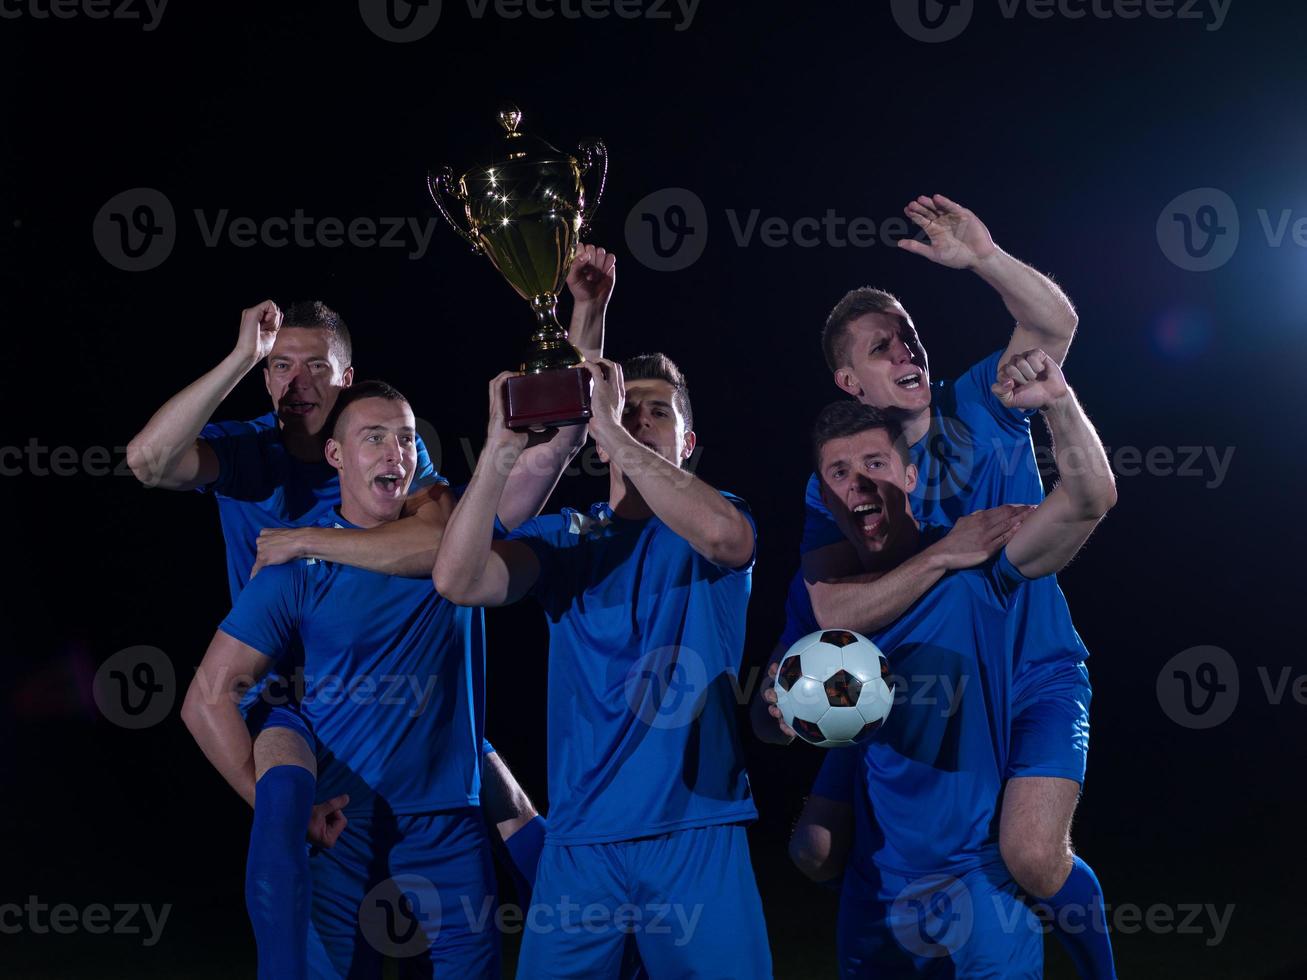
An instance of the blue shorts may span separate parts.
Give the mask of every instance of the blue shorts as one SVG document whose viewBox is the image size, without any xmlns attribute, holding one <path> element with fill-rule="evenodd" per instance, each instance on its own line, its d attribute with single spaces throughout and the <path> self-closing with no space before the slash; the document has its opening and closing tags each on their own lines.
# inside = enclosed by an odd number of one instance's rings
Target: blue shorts
<svg viewBox="0 0 1307 980">
<path fill-rule="evenodd" d="M 1000 861 L 956 876 L 942 874 L 908 877 L 875 868 L 870 879 L 851 866 L 846 873 L 836 931 L 841 980 L 868 978 L 929 977 L 951 980 L 956 977 L 1037 980 L 1043 976 L 1043 934 L 1040 923 L 1021 898 L 1016 883 Z"/>
<path fill-rule="evenodd" d="M 400 976 L 496 978 L 500 977 L 499 937 L 495 912 L 495 886 L 488 838 L 479 807 L 425 814 L 352 816 L 333 849 L 311 850 L 313 940 L 309 944 L 309 975 L 315 978 L 381 977 L 383 955 L 400 961 Z"/>
<path fill-rule="evenodd" d="M 772 966 L 762 907 L 750 860 L 746 831 L 742 825 L 731 824 L 681 830 L 649 838 L 611 843 L 572 845 L 546 843 L 541 853 L 531 905 L 526 915 L 518 978 L 591 978 L 630 975 L 622 960 L 628 938 L 633 938 L 643 965 L 651 977 L 697 978 L 702 977 L 771 978 Z"/>
<path fill-rule="evenodd" d="M 1084 784 L 1089 740 L 1089 709 L 1092 692 L 1085 664 L 1062 661 L 1038 666 L 1022 674 L 1014 684 L 1012 699 L 1011 743 L 1005 778 L 1028 777 L 1060 777 Z"/>
</svg>

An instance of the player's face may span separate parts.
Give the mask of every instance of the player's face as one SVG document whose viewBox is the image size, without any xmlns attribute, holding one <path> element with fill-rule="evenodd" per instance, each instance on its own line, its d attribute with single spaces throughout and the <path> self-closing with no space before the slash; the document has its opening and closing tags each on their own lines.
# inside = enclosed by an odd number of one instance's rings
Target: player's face
<svg viewBox="0 0 1307 980">
<path fill-rule="evenodd" d="M 877 428 L 828 441 L 821 449 L 821 474 L 823 499 L 846 537 L 860 547 L 873 552 L 881 551 L 912 520 L 908 494 L 916 485 L 916 467 L 903 462 L 885 429 Z"/>
<path fill-rule="evenodd" d="M 409 405 L 403 401 L 392 401 L 380 398 L 365 398 L 349 406 L 337 424 L 335 437 L 328 439 L 326 449 L 327 460 L 340 471 L 342 507 L 348 506 L 353 521 L 361 515 L 372 525 L 396 519 L 399 515 L 416 470 L 417 454 L 415 419 Z"/>
<path fill-rule="evenodd" d="M 835 371 L 836 384 L 863 403 L 876 408 L 911 415 L 928 409 L 931 399 L 925 354 L 914 328 L 899 317 L 881 313 L 870 313 L 849 323 L 847 342 L 847 364 Z"/>
<path fill-rule="evenodd" d="M 695 444 L 695 433 L 686 430 L 685 421 L 675 405 L 675 389 L 670 383 L 660 379 L 640 379 L 626 382 L 622 424 L 637 441 L 679 466 L 691 455 Z"/>
<path fill-rule="evenodd" d="M 338 346 L 333 343 L 331 333 L 325 329 L 306 327 L 280 329 L 264 369 L 265 383 L 280 421 L 286 428 L 314 436 L 320 433 L 340 391 L 352 382 L 353 367 L 343 364 Z"/>
</svg>

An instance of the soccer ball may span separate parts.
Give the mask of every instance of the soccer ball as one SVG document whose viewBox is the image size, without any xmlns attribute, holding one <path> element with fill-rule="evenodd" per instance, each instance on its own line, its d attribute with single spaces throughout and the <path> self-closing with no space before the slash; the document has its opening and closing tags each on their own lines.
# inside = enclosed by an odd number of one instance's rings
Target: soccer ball
<svg viewBox="0 0 1307 980">
<path fill-rule="evenodd" d="M 814 632 L 796 641 L 781 659 L 776 680 L 777 703 L 785 723 L 806 741 L 819 747 L 845 747 L 865 741 L 884 721 L 892 707 L 893 685 L 888 662 L 877 646 L 864 636 L 853 631 L 836 629 Z"/>
</svg>

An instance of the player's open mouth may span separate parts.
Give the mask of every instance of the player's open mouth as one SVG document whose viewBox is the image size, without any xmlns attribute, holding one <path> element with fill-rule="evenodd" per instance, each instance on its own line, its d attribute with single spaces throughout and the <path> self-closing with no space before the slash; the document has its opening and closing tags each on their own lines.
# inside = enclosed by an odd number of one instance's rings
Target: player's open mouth
<svg viewBox="0 0 1307 980">
<path fill-rule="evenodd" d="M 862 526 L 865 535 L 873 535 L 879 530 L 883 522 L 883 506 L 878 503 L 863 503 L 853 507 L 852 512 L 854 516 Z"/>
<path fill-rule="evenodd" d="M 403 477 L 402 473 L 388 473 L 376 476 L 373 482 L 375 487 L 387 496 L 396 496 L 401 492 L 403 483 Z"/>
<path fill-rule="evenodd" d="M 282 408 L 285 413 L 296 415 L 306 415 L 318 406 L 316 402 L 283 400 L 282 404 Z"/>
<path fill-rule="evenodd" d="M 922 376 L 920 372 L 914 372 L 897 379 L 894 383 L 900 387 L 911 390 L 920 388 L 921 384 Z"/>
</svg>

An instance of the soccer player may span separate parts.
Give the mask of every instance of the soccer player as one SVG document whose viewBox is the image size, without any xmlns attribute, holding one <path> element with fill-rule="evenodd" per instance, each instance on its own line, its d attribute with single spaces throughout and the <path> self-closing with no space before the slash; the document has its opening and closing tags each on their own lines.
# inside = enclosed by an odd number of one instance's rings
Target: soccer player
<svg viewBox="0 0 1307 980">
<path fill-rule="evenodd" d="M 914 513 L 922 522 L 950 526 L 978 510 L 1009 504 L 1038 504 L 1044 493 L 1033 453 L 1028 412 L 1003 405 L 990 391 L 1000 365 L 1022 351 L 1038 348 L 1062 364 L 1079 321 L 1066 295 L 1049 279 L 997 248 L 987 228 L 972 212 L 942 196 L 916 198 L 904 211 L 927 235 L 929 243 L 905 239 L 899 246 L 950 268 L 971 270 L 996 289 L 1016 323 L 1006 350 L 993 352 L 955 381 L 931 382 L 926 353 L 910 316 L 893 295 L 866 287 L 849 292 L 829 315 L 821 342 L 837 386 L 863 403 L 885 410 L 900 422 L 920 477 L 911 497 Z M 1070 825 L 1083 783 L 1088 746 L 1090 686 L 1084 662 L 1089 654 L 1074 627 L 1057 579 L 1046 576 L 1020 592 L 1007 623 L 1016 672 L 1012 723 L 1013 746 L 1002 811 L 1001 850 L 1015 877 L 1030 896 L 1043 900 L 1056 924 L 1064 907 L 1102 908 L 1102 890 L 1091 868 L 1070 849 Z M 802 569 L 818 624 L 871 632 L 885 625 L 938 575 L 925 554 L 895 571 L 878 589 L 867 585 L 878 577 L 864 573 L 823 506 L 816 476 L 809 481 Z M 1085 977 L 1114 976 L 1105 922 L 1087 931 L 1055 930 Z"/>
<path fill-rule="evenodd" d="M 395 886 L 394 917 L 400 891 L 425 939 L 431 967 L 439 976 L 498 977 L 498 936 L 479 918 L 495 895 L 489 845 L 479 805 L 484 684 L 483 613 L 456 607 L 433 591 L 429 580 L 401 577 L 346 564 L 311 559 L 267 566 L 245 586 L 209 646 L 185 699 L 183 718 L 210 762 L 242 798 L 253 804 L 272 765 L 291 770 L 324 795 L 341 802 L 341 821 L 349 824 L 332 847 L 288 853 L 284 875 L 263 885 L 300 900 L 277 943 L 302 949 L 308 925 L 304 896 L 311 892 L 312 919 L 323 949 L 307 952 L 312 976 L 381 976 L 381 944 L 369 928 L 364 896 L 391 880 Z M 382 382 L 364 382 L 339 393 L 327 430 L 326 459 L 339 472 L 340 507 L 322 523 L 339 528 L 380 528 L 398 522 L 418 463 L 414 416 L 404 396 Z M 295 715 L 282 715 L 252 743 L 236 698 L 298 645 L 302 645 L 305 684 Z M 302 836 L 312 794 L 289 820 Z"/>
<path fill-rule="evenodd" d="M 461 604 L 499 606 L 533 593 L 544 609 L 550 628 L 548 718 L 550 820 L 521 952 L 519 977 L 614 977 L 630 933 L 651 977 L 770 977 L 770 952 L 743 824 L 757 817 L 735 729 L 732 678 L 740 665 L 756 533 L 745 502 L 710 486 L 683 468 L 697 443 L 685 377 L 667 356 L 652 353 L 625 362 L 592 361 L 594 415 L 589 428 L 610 476 L 608 501 L 526 522 L 506 542 L 491 539 L 507 468 L 524 445 L 520 436 L 504 428 L 500 399 L 503 375 L 492 382 L 490 434 L 470 484 L 449 521 L 435 568 L 437 590 Z"/>
<path fill-rule="evenodd" d="M 998 828 L 1003 789 L 1017 740 L 1011 712 L 1016 679 L 1006 622 L 1022 592 L 1068 563 L 1116 500 L 1115 485 L 1101 443 L 1052 357 L 1036 350 L 1009 358 L 993 393 L 1007 407 L 1042 411 L 1051 429 L 1062 481 L 1037 508 L 1023 515 L 999 556 L 970 568 L 948 571 L 892 623 L 872 634 L 899 678 L 932 678 L 935 698 L 902 691 L 884 726 L 861 748 L 831 751 L 828 764 L 852 771 L 856 781 L 850 810 L 828 823 L 829 842 L 810 837 L 797 847 L 817 877 L 829 877 L 852 848 L 843 884 L 838 935 L 842 977 L 914 975 L 1041 977 L 1042 937 L 1000 852 Z M 917 523 L 909 499 L 920 478 L 896 420 L 868 406 L 842 401 L 826 408 L 816 424 L 813 441 L 823 500 L 868 573 L 886 573 L 903 566 L 947 529 Z"/>
<path fill-rule="evenodd" d="M 364 531 L 322 526 L 340 500 L 337 471 L 324 460 L 324 424 L 339 394 L 353 381 L 352 342 L 345 321 L 321 303 L 296 305 L 285 318 L 269 300 L 243 313 L 238 344 L 223 362 L 167 402 L 128 446 L 128 462 L 143 484 L 179 490 L 212 490 L 217 499 L 227 550 L 228 574 L 233 603 L 256 567 L 308 557 L 351 564 L 376 571 L 429 579 L 441 527 L 453 506 L 444 479 L 435 474 L 419 436 L 417 481 L 431 481 L 406 503 L 403 518 Z M 258 883 L 288 861 L 278 842 L 286 840 L 288 812 L 299 812 L 303 795 L 312 790 L 293 751 L 282 766 L 271 766 L 260 783 L 247 872 L 247 897 L 261 957 L 273 957 L 264 970 L 282 977 L 301 960 L 281 938 L 289 908 Z M 505 843 L 521 900 L 526 904 L 544 834 L 544 821 L 489 742 L 484 742 L 484 810 Z M 592 245 L 581 246 L 566 280 L 574 301 L 570 336 L 587 357 L 602 353 L 605 313 L 615 282 L 615 256 Z M 533 450 L 513 476 L 501 516 L 510 528 L 539 511 L 569 456 L 584 440 L 584 428 L 576 429 Z M 250 422 L 205 424 L 236 383 L 265 358 L 264 379 L 274 411 Z M 289 694 L 256 688 L 247 693 L 242 707 L 252 730 L 304 727 Z M 331 847 L 339 833 L 341 800 L 327 799 L 313 806 L 309 837 L 317 846 Z M 268 750 L 285 738 L 278 733 Z"/>
</svg>

